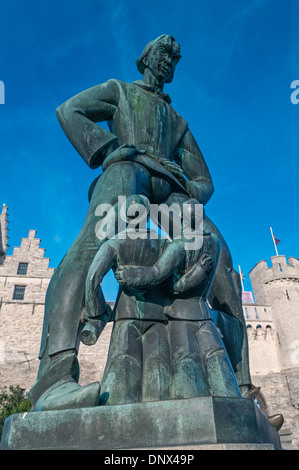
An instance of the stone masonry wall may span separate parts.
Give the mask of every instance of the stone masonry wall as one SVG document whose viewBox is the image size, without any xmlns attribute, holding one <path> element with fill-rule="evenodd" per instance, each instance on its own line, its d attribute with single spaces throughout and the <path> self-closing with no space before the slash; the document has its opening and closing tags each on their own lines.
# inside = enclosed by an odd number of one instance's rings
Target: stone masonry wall
<svg viewBox="0 0 299 470">
<path fill-rule="evenodd" d="M 35 379 L 39 362 L 38 358 L 39 346 L 43 322 L 45 296 L 48 285 L 55 269 L 49 267 L 49 258 L 44 257 L 45 250 L 40 247 L 40 239 L 36 238 L 36 230 L 29 230 L 28 237 L 22 239 L 20 247 L 15 247 L 11 256 L 6 255 L 0 268 L 0 386 L 19 385 L 27 391 Z M 15 286 L 25 286 L 24 298 L 19 300 L 12 299 Z M 28 263 L 27 274 L 18 274 L 19 263 Z"/>
<path fill-rule="evenodd" d="M 44 312 L 44 304 L 18 303 L 2 303 L 0 311 L 0 386 L 19 385 L 27 391 L 35 381 L 39 363 L 38 357 Z"/>
</svg>

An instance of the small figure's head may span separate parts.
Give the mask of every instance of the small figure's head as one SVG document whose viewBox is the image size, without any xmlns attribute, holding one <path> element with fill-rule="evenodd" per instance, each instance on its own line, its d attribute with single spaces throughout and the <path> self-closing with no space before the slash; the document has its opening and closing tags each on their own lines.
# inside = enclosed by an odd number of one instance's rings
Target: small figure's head
<svg viewBox="0 0 299 470">
<path fill-rule="evenodd" d="M 138 195 L 133 195 L 126 198 L 126 201 L 122 210 L 125 209 L 125 214 L 122 213 L 122 217 L 124 221 L 130 222 L 134 220 L 136 221 L 140 219 L 140 221 L 148 218 L 150 209 L 150 203 L 147 197 L 142 195 L 136 194 Z"/>
<path fill-rule="evenodd" d="M 202 204 L 199 203 L 198 200 L 194 199 L 188 199 L 183 203 L 182 208 L 182 214 L 183 222 L 184 226 L 189 228 L 193 230 L 197 230 L 202 222 L 204 215 L 204 210 Z"/>
<path fill-rule="evenodd" d="M 146 46 L 143 52 L 136 62 L 137 67 L 140 73 L 144 75 L 145 71 L 148 70 L 154 75 L 159 84 L 170 83 L 173 79 L 175 68 L 181 57 L 179 45 L 172 36 L 166 35 L 161 35 Z"/>
</svg>

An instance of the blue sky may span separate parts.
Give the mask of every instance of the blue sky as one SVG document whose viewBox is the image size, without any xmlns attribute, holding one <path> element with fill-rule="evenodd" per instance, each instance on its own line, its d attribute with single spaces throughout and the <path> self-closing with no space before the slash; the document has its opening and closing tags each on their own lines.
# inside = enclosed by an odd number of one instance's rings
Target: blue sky
<svg viewBox="0 0 299 470">
<path fill-rule="evenodd" d="M 5 83 L 5 104 L 0 106 L 0 202 L 9 205 L 10 252 L 30 230 L 35 228 L 52 266 L 56 267 L 81 228 L 88 207 L 87 194 L 89 185 L 98 174 L 98 170 L 90 170 L 72 147 L 59 126 L 55 113 L 56 107 L 73 95 L 110 78 L 116 78 L 130 82 L 141 78 L 134 62 L 149 41 L 161 34 L 172 34 L 180 44 L 183 57 L 178 65 L 174 80 L 164 90 L 171 95 L 173 107 L 188 121 L 208 164 L 215 186 L 215 193 L 205 209 L 229 243 L 236 270 L 240 264 L 245 276 L 245 289 L 250 290 L 249 272 L 257 262 L 275 255 L 269 227 L 281 241 L 278 248 L 280 254 L 299 257 L 298 241 L 298 145 L 299 106 L 291 103 L 291 82 L 299 79 L 299 2 L 295 0 L 204 0 L 171 0 L 144 2 L 132 0 L 65 0 L 46 2 L 12 0 L 1 4 L 0 25 L 0 79 Z M 110 278 L 105 285 L 107 297 L 113 297 L 115 290 Z"/>
</svg>

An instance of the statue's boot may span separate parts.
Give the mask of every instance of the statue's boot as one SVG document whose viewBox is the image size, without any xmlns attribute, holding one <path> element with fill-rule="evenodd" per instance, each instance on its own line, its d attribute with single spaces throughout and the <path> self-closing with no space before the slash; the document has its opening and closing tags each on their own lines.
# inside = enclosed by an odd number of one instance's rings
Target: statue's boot
<svg viewBox="0 0 299 470">
<path fill-rule="evenodd" d="M 282 414 L 278 414 L 272 415 L 270 416 L 265 413 L 264 413 L 267 419 L 272 426 L 275 427 L 276 431 L 279 431 L 284 423 L 284 418 Z M 258 395 L 261 389 L 261 387 L 257 387 L 253 386 L 249 393 L 247 395 L 248 398 L 256 399 L 257 400 Z"/>
<path fill-rule="evenodd" d="M 284 422 L 284 418 L 282 414 L 274 414 L 276 415 L 267 416 L 267 418 L 271 425 L 275 427 L 278 432 L 281 428 Z"/>
<path fill-rule="evenodd" d="M 252 386 L 250 390 L 246 395 L 246 396 L 243 397 L 246 398 L 250 398 L 255 399 L 260 391 L 261 389 L 261 387 L 257 387 L 253 385 Z"/>
<path fill-rule="evenodd" d="M 54 410 L 69 409 L 87 407 L 92 407 L 105 404 L 109 397 L 108 393 L 104 394 L 100 396 L 100 383 L 95 382 L 85 386 L 81 386 L 74 381 L 63 382 L 58 383 L 49 388 L 40 398 L 36 403 L 32 411 L 39 411 Z"/>
<path fill-rule="evenodd" d="M 50 362 L 50 366 L 44 371 L 40 367 L 40 372 L 36 381 L 28 395 L 30 401 L 32 405 L 31 411 L 39 411 L 68 409 L 97 406 L 105 404 L 109 397 L 108 393 L 100 395 L 100 384 L 95 382 L 85 386 L 81 386 L 77 382 L 79 375 L 79 367 L 77 358 L 75 353 L 69 353 L 60 355 Z"/>
</svg>

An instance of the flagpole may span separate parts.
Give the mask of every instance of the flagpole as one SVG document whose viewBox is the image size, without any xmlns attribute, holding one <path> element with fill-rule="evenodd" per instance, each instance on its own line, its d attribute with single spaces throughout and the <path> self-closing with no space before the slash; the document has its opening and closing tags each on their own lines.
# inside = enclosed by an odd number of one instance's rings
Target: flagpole
<svg viewBox="0 0 299 470">
<path fill-rule="evenodd" d="M 242 288 L 243 293 L 244 291 L 243 277 L 240 265 L 239 266 L 239 270 L 241 282 Z"/>
<path fill-rule="evenodd" d="M 279 256 L 276 244 L 274 239 L 274 235 L 273 232 L 272 227 L 270 227 L 270 231 L 271 231 L 272 238 L 276 253 L 277 256 Z"/>
</svg>

